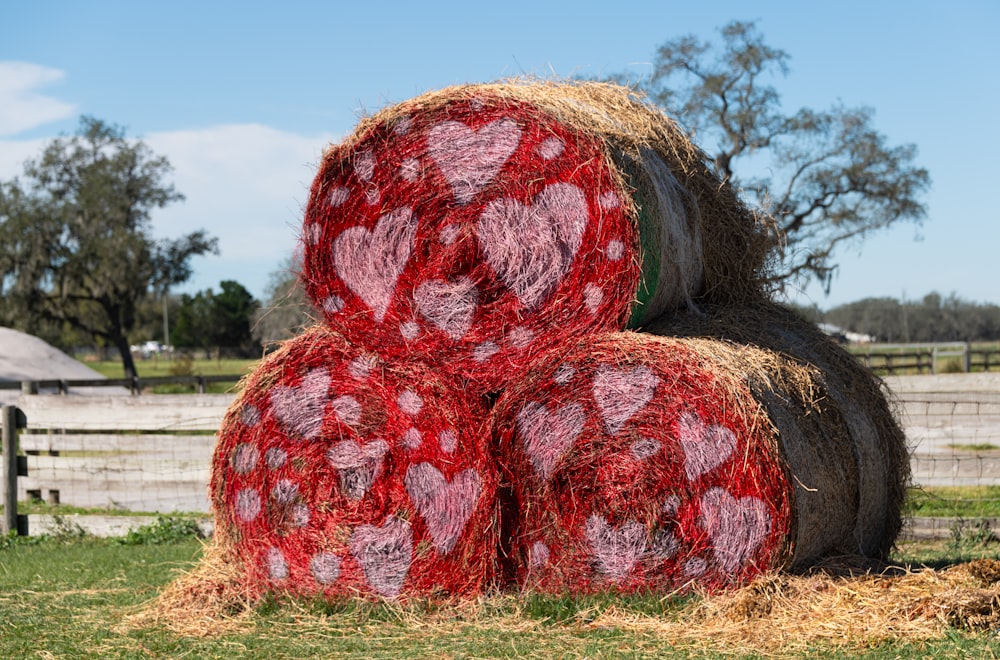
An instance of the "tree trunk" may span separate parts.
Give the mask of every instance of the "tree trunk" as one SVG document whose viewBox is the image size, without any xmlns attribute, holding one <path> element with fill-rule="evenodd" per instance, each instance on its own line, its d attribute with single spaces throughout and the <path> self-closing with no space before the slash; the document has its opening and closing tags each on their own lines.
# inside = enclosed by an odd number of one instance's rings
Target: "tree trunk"
<svg viewBox="0 0 1000 660">
<path fill-rule="evenodd" d="M 136 368 L 127 339 L 124 337 L 116 337 L 114 342 L 121 356 L 124 372 L 124 377 L 130 379 L 138 376 Z"/>
</svg>

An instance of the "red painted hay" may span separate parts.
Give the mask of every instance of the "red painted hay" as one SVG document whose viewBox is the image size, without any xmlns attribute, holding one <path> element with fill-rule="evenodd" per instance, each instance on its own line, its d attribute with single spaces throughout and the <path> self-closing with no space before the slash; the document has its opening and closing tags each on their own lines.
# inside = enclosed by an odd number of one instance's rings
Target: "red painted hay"
<svg viewBox="0 0 1000 660">
<path fill-rule="evenodd" d="M 211 490 L 220 544 L 241 567 L 250 590 L 333 596 L 354 595 L 389 597 L 423 595 L 442 597 L 475 594 L 494 581 L 497 535 L 495 520 L 496 470 L 488 453 L 485 409 L 446 378 L 414 364 L 387 364 L 347 343 L 339 334 L 315 327 L 267 357 L 244 382 L 244 390 L 223 421 L 214 455 Z"/>
<path fill-rule="evenodd" d="M 553 351 L 533 367 L 530 377 L 507 388 L 495 407 L 494 433 L 501 470 L 511 496 L 505 534 L 513 579 L 523 587 L 547 592 L 670 591 L 697 586 L 709 590 L 741 583 L 762 572 L 787 564 L 793 551 L 792 490 L 772 425 L 738 373 L 720 367 L 715 358 L 715 346 L 628 333 L 596 335 L 568 350 Z M 721 354 L 736 350 L 721 344 Z"/>
<path fill-rule="evenodd" d="M 749 344 L 787 356 L 790 360 L 814 368 L 819 375 L 817 385 L 825 394 L 817 404 L 826 419 L 839 415 L 842 419 L 840 435 L 831 439 L 815 433 L 795 443 L 800 450 L 811 444 L 815 460 L 808 461 L 812 477 L 801 475 L 797 487 L 801 498 L 812 501 L 804 507 L 821 522 L 829 525 L 835 519 L 851 523 L 851 534 L 844 537 L 843 552 L 878 558 L 887 556 L 902 526 L 901 510 L 910 476 L 910 460 L 905 436 L 896 419 L 887 389 L 879 378 L 814 325 L 783 306 L 763 302 L 753 305 L 703 305 L 700 313 L 677 312 L 665 315 L 649 324 L 646 330 L 661 335 L 728 339 Z M 841 481 L 842 486 L 833 486 L 834 496 L 818 488 L 814 480 Z M 835 503 L 852 514 L 849 520 L 835 510 Z M 848 501 L 845 496 L 852 483 L 858 492 Z M 834 452 L 845 456 L 839 461 L 829 461 Z"/>
<path fill-rule="evenodd" d="M 745 297 L 759 292 L 758 275 L 770 245 L 758 222 L 708 169 L 704 157 L 668 119 L 616 85 L 520 83 L 448 88 L 390 108 L 362 122 L 353 135 L 327 152 L 313 185 L 303 228 L 304 288 L 334 328 L 388 357 L 401 356 L 441 365 L 491 390 L 542 350 L 585 332 L 620 329 L 712 291 Z"/>
</svg>

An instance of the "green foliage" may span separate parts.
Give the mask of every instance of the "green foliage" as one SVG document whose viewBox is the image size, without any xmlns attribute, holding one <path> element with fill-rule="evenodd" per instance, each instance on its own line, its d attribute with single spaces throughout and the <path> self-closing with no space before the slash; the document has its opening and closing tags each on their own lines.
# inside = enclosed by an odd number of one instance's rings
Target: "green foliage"
<svg viewBox="0 0 1000 660">
<path fill-rule="evenodd" d="M 637 82 L 639 87 L 698 138 L 721 177 L 756 198 L 758 205 L 771 211 L 784 238 L 782 259 L 774 274 L 775 284 L 782 285 L 815 277 L 829 286 L 835 268 L 834 251 L 844 244 L 851 244 L 900 221 L 921 221 L 927 212 L 921 198 L 931 183 L 927 171 L 914 164 L 917 152 L 915 145 L 892 146 L 873 126 L 874 111 L 869 108 L 846 108 L 838 104 L 823 112 L 804 107 L 793 113 L 783 111 L 780 93 L 771 82 L 788 73 L 790 55 L 767 44 L 753 22 L 734 21 L 721 28 L 721 43 L 710 43 L 691 35 L 670 39 L 658 48 L 649 79 Z M 768 173 L 754 176 L 750 172 Z"/>
<path fill-rule="evenodd" d="M 989 304 L 981 304 L 965 300 L 953 293 L 945 298 L 933 291 L 917 301 L 900 301 L 890 297 L 864 299 L 832 308 L 824 313 L 823 317 L 826 322 L 857 332 L 876 336 L 880 342 L 893 343 L 943 342 L 965 341 L 970 342 L 995 341 L 1000 338 L 1000 306 Z"/>
<path fill-rule="evenodd" d="M 243 356 L 257 352 L 257 347 L 251 332 L 251 323 L 260 305 L 239 282 L 227 280 L 220 283 L 220 291 L 217 295 L 211 288 L 197 293 L 193 296 L 183 294 L 171 333 L 171 343 L 178 348 L 198 348 L 206 350 L 213 348 L 233 349 Z"/>
<path fill-rule="evenodd" d="M 982 519 L 975 521 L 970 521 L 959 517 L 950 528 L 950 538 L 948 546 L 949 551 L 955 554 L 960 554 L 970 549 L 985 548 L 997 542 L 998 540 L 987 520 Z"/>
<path fill-rule="evenodd" d="M 266 291 L 267 299 L 255 316 L 253 324 L 253 336 L 260 344 L 265 346 L 289 339 L 301 333 L 304 328 L 315 322 L 317 313 L 305 294 L 298 275 L 301 266 L 294 258 L 288 258 L 276 272 L 271 273 Z"/>
<path fill-rule="evenodd" d="M 25 163 L 23 177 L 0 183 L 0 293 L 0 321 L 26 331 L 63 332 L 68 326 L 120 350 L 126 376 L 135 376 L 128 338 L 136 325 L 138 304 L 148 295 L 190 278 L 190 257 L 217 250 L 217 241 L 200 230 L 177 239 L 153 240 L 151 218 L 153 211 L 184 199 L 165 179 L 171 169 L 165 157 L 155 155 L 143 142 L 128 142 L 123 129 L 90 117 L 83 117 L 76 135 L 56 139 L 47 145 L 39 158 Z"/>
<path fill-rule="evenodd" d="M 125 536 L 116 538 L 114 542 L 123 545 L 156 545 L 168 543 L 176 543 L 193 539 L 200 539 L 205 538 L 196 520 L 189 518 L 182 518 L 159 515 L 155 522 L 129 531 Z"/>
</svg>

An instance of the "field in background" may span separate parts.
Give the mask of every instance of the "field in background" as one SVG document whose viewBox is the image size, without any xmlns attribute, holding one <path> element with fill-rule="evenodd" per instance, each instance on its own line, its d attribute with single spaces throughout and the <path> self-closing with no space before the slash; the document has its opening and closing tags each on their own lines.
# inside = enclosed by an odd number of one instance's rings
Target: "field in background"
<svg viewBox="0 0 1000 660">
<path fill-rule="evenodd" d="M 177 375 L 244 375 L 256 365 L 258 359 L 208 359 L 200 358 L 187 362 L 178 357 L 171 359 L 163 356 L 144 359 L 136 359 L 136 365 L 139 376 L 143 378 Z M 123 369 L 121 361 L 87 361 L 82 363 L 109 378 L 123 378 Z"/>
<path fill-rule="evenodd" d="M 82 537 L 68 530 L 59 535 L 33 540 L 0 539 L 0 657 L 176 657 L 223 658 L 349 657 L 364 658 L 430 657 L 587 657 L 591 658 L 702 657 L 731 657 L 733 650 L 720 649 L 707 639 L 703 649 L 683 645 L 654 627 L 630 627 L 631 619 L 671 622 L 684 621 L 700 602 L 696 597 L 675 598 L 594 596 L 574 598 L 502 596 L 453 606 L 372 604 L 352 601 L 332 604 L 315 602 L 265 603 L 246 616 L 234 618 L 224 626 L 195 628 L 182 635 L 156 623 L 129 623 L 129 618 L 150 602 L 167 583 L 196 565 L 201 553 L 201 542 L 189 537 L 145 533 L 128 542 Z M 994 657 L 995 634 L 953 630 L 934 640 L 881 641 L 847 637 L 786 652 L 792 657 L 928 657 L 943 658 Z M 957 553 L 945 542 L 903 544 L 896 560 L 942 565 L 973 557 L 999 557 L 994 545 L 969 548 Z M 607 613 L 609 623 L 596 623 Z"/>
</svg>

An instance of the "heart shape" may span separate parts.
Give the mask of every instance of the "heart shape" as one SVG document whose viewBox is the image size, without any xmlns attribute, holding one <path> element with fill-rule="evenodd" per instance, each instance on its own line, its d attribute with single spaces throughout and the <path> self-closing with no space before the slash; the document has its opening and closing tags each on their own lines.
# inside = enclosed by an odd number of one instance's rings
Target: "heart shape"
<svg viewBox="0 0 1000 660">
<path fill-rule="evenodd" d="M 333 254 L 335 269 L 338 276 L 352 292 L 373 310 L 375 320 L 381 323 L 387 313 L 397 281 L 405 267 L 414 245 L 418 221 L 411 209 L 403 207 L 382 216 L 371 230 L 361 226 L 353 226 L 341 232 L 333 242 Z"/>
<path fill-rule="evenodd" d="M 646 551 L 646 529 L 637 521 L 628 521 L 617 527 L 611 525 L 602 517 L 595 514 L 588 517 L 585 527 L 586 534 L 591 550 L 594 555 L 597 570 L 615 581 L 619 581 L 627 574 Z"/>
<path fill-rule="evenodd" d="M 326 454 L 333 467 L 338 470 L 342 490 L 349 499 L 361 500 L 381 473 L 385 456 L 389 450 L 389 445 L 383 439 L 377 439 L 362 446 L 352 440 L 344 440 L 333 444 Z"/>
<path fill-rule="evenodd" d="M 589 218 L 585 195 L 579 187 L 566 183 L 555 183 L 548 186 L 537 195 L 529 207 L 511 198 L 493 199 L 485 208 L 476 225 L 477 238 L 487 262 L 498 276 L 512 289 L 524 307 L 529 310 L 534 309 L 551 294 L 570 267 L 580 246 Z"/>
<path fill-rule="evenodd" d="M 404 482 L 405 487 L 418 512 L 425 522 L 433 544 L 441 554 L 447 554 L 455 545 L 473 511 L 481 490 L 481 480 L 479 474 L 473 469 L 467 469 L 457 473 L 449 483 L 442 473 L 430 463 L 425 462 L 411 466 L 407 471 Z"/>
<path fill-rule="evenodd" d="M 643 408 L 651 399 L 660 380 L 648 367 L 640 365 L 630 369 L 621 369 L 610 366 L 602 366 L 596 372 L 593 380 L 592 389 L 593 396 L 608 432 L 612 435 L 616 434 L 634 414 Z"/>
<path fill-rule="evenodd" d="M 292 436 L 308 440 L 312 440 L 320 435 L 329 395 L 330 376 L 325 369 L 317 368 L 309 371 L 298 386 L 278 385 L 271 390 L 270 399 L 272 410 L 280 425 Z"/>
<path fill-rule="evenodd" d="M 732 430 L 722 425 L 706 425 L 698 415 L 693 413 L 683 413 L 678 422 L 678 436 L 685 458 L 685 471 L 688 479 L 693 480 L 709 472 L 725 462 L 736 449 L 736 436 Z"/>
<path fill-rule="evenodd" d="M 726 573 L 733 573 L 751 556 L 764 541 L 770 531 L 772 519 L 766 503 L 757 497 L 747 496 L 738 499 L 722 488 L 717 487 L 709 490 L 702 496 L 699 523 L 712 539 L 714 556 L 721 570 Z"/>
<path fill-rule="evenodd" d="M 490 183 L 520 144 L 521 130 L 513 119 L 502 118 L 475 130 L 458 121 L 446 121 L 435 125 L 428 132 L 427 138 L 428 152 L 451 187 L 458 203 L 466 204 Z"/>
<path fill-rule="evenodd" d="M 414 300 L 420 313 L 439 329 L 455 341 L 462 339 L 471 326 L 476 309 L 479 291 L 470 278 L 462 277 L 452 282 L 441 280 L 431 280 L 421 283 L 414 292 Z"/>
<path fill-rule="evenodd" d="M 361 525 L 354 530 L 349 541 L 349 548 L 352 555 L 361 567 L 368 583 L 376 592 L 387 597 L 396 597 L 400 592 L 413 559 L 413 541 L 412 528 L 409 522 L 389 515 L 381 527 L 370 525 Z"/>
<path fill-rule="evenodd" d="M 579 404 L 565 404 L 553 413 L 543 404 L 529 401 L 517 415 L 518 430 L 526 452 L 533 466 L 543 480 L 547 479 L 562 456 L 567 452 L 583 429 L 586 418 L 583 406 Z"/>
</svg>

